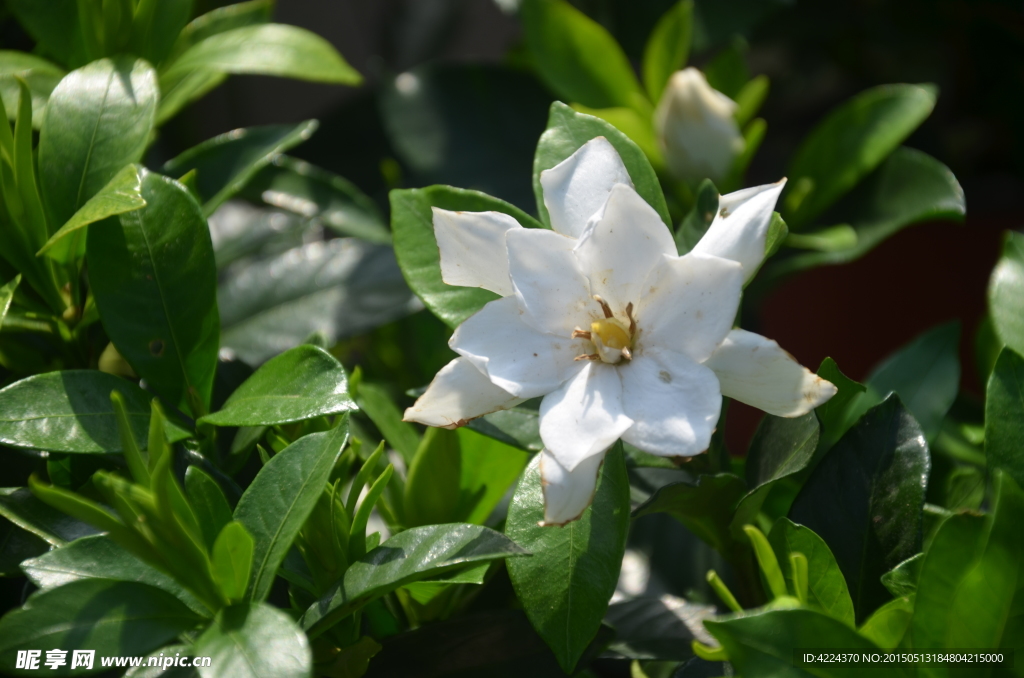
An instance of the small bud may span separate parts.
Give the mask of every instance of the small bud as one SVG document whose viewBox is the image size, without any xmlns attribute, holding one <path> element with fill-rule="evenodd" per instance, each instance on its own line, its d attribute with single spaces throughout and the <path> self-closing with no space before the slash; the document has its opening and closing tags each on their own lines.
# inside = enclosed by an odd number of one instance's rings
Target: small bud
<svg viewBox="0 0 1024 678">
<path fill-rule="evenodd" d="M 728 173 L 736 157 L 743 151 L 745 143 L 734 117 L 737 104 L 710 86 L 701 72 L 693 67 L 674 73 L 655 112 L 655 125 L 660 145 L 670 169 L 679 178 L 693 185 L 706 177 L 719 183 Z"/>
</svg>

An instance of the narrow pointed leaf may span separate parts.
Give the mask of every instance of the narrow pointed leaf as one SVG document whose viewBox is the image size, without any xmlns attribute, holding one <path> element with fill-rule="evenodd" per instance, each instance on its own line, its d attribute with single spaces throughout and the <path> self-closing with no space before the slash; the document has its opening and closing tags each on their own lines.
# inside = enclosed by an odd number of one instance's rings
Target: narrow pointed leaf
<svg viewBox="0 0 1024 678">
<path fill-rule="evenodd" d="M 84 536 L 95 534 L 97 530 L 92 526 L 83 522 L 52 507 L 39 499 L 27 488 L 0 488 L 0 514 L 23 529 L 34 534 L 54 546 L 60 546 Z"/>
<path fill-rule="evenodd" d="M 693 0 L 680 0 L 669 9 L 658 21 L 648 40 L 644 50 L 642 69 L 644 85 L 651 100 L 656 103 L 660 100 L 668 80 L 674 72 L 683 68 L 688 60 L 693 29 Z"/>
<path fill-rule="evenodd" d="M 4 320 L 13 300 L 14 294 L 21 280 L 20 274 L 13 279 L 0 287 L 0 328 L 2 328 Z"/>
<path fill-rule="evenodd" d="M 213 478 L 197 466 L 191 465 L 185 472 L 185 491 L 189 501 L 195 512 L 207 549 L 212 549 L 216 540 L 223 529 L 232 519 L 232 510 L 221 488 Z"/>
<path fill-rule="evenodd" d="M 855 622 L 853 605 L 844 576 L 827 544 L 809 528 L 796 524 L 786 518 L 780 518 L 769 533 L 769 541 L 777 556 L 785 578 L 792 591 L 795 579 L 789 556 L 793 553 L 801 553 L 806 557 L 808 566 L 808 604 L 845 623 L 852 628 Z"/>
</svg>

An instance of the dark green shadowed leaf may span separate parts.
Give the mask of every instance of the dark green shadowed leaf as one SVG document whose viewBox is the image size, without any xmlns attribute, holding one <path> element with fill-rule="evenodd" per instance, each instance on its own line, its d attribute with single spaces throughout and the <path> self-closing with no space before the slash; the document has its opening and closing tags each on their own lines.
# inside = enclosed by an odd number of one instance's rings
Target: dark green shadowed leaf
<svg viewBox="0 0 1024 678">
<path fill-rule="evenodd" d="M 539 465 L 540 455 L 536 456 L 524 473 L 510 505 L 505 529 L 507 535 L 533 555 L 529 558 L 510 560 L 507 565 L 516 594 L 534 627 L 555 654 L 564 671 L 571 672 L 597 633 L 617 582 L 629 525 L 629 486 L 621 446 L 615 445 L 606 455 L 600 471 L 592 505 L 585 510 L 580 518 L 563 526 L 538 526 L 544 520 L 544 500 Z"/>
<path fill-rule="evenodd" d="M 895 394 L 867 412 L 828 453 L 805 484 L 792 506 L 789 516 L 793 521 L 809 527 L 828 544 L 845 576 L 858 618 L 862 620 L 889 597 L 879 580 L 882 574 L 921 550 L 924 495 L 930 469 L 928 449 L 923 432 Z"/>
<path fill-rule="evenodd" d="M 894 597 L 908 596 L 916 592 L 918 581 L 923 560 L 923 554 L 916 554 L 901 563 L 881 577 L 882 583 Z"/>
<path fill-rule="evenodd" d="M 458 431 L 432 427 L 427 429 L 409 468 L 404 497 L 404 509 L 405 523 L 414 526 L 455 522 L 462 518 L 458 513 L 460 498 L 461 455 Z"/>
<path fill-rule="evenodd" d="M 16 18 L 25 31 L 52 55 L 55 60 L 63 64 L 73 63 L 77 65 L 88 61 L 84 54 L 75 0 L 50 0 L 50 2 L 40 2 L 36 0 L 8 0 L 6 6 Z"/>
<path fill-rule="evenodd" d="M 802 552 L 808 563 L 808 603 L 853 628 L 855 621 L 853 604 L 842 572 L 827 544 L 809 528 L 794 523 L 783 517 L 776 522 L 769 535 L 768 539 L 776 555 L 789 589 L 794 591 L 794 576 L 789 554 Z"/>
<path fill-rule="evenodd" d="M 720 195 L 714 183 L 709 179 L 704 179 L 698 187 L 694 206 L 681 222 L 675 234 L 675 240 L 680 257 L 692 250 L 704 235 L 717 215 Z"/>
<path fill-rule="evenodd" d="M 547 128 L 538 142 L 533 167 L 533 185 L 539 213 L 542 223 L 550 224 L 549 216 L 543 200 L 543 193 L 540 181 L 540 173 L 557 165 L 569 157 L 591 139 L 602 136 L 608 140 L 619 154 L 639 195 L 656 210 L 666 226 L 672 223 L 657 175 L 642 150 L 624 134 L 610 124 L 596 117 L 576 112 L 568 106 L 556 101 L 551 106 Z"/>
<path fill-rule="evenodd" d="M 87 244 L 89 279 L 105 330 L 123 357 L 168 404 L 202 416 L 210 405 L 219 342 L 219 321 L 216 300 L 216 272 L 209 230 L 197 203 L 184 186 L 170 178 L 147 172 L 142 177 L 142 195 L 148 206 L 119 216 L 120 226 L 90 229 Z"/>
<path fill-rule="evenodd" d="M 613 652 L 632 658 L 684 661 L 693 656 L 691 642 L 695 639 L 705 643 L 713 642 L 703 626 L 703 621 L 715 617 L 715 607 L 693 602 L 668 594 L 656 597 L 643 596 L 611 604 L 604 621 L 615 629 L 615 642 L 608 648 Z"/>
<path fill-rule="evenodd" d="M 539 75 L 560 98 L 594 108 L 641 105 L 647 103 L 630 63 L 619 45 L 606 29 L 564 0 L 525 0 L 521 9 L 526 44 Z"/>
<path fill-rule="evenodd" d="M 691 531 L 724 555 L 732 553 L 737 545 L 730 528 L 737 505 L 747 492 L 746 484 L 737 475 L 723 473 L 714 475 L 701 474 L 695 484 L 684 482 L 673 483 L 660 488 L 633 512 L 634 519 L 652 513 L 668 513 L 688 527 Z"/>
<path fill-rule="evenodd" d="M 527 555 L 526 551 L 500 533 L 482 526 L 463 524 L 450 524 L 419 527 L 406 530 L 392 537 L 350 566 L 341 582 L 307 610 L 300 623 L 311 637 L 317 637 L 339 620 L 357 610 L 370 601 L 413 581 L 432 579 L 446 572 L 477 563 L 514 556 Z"/>
<path fill-rule="evenodd" d="M 479 288 L 458 287 L 446 285 L 441 279 L 440 256 L 434 233 L 432 207 L 455 211 L 497 211 L 511 216 L 525 227 L 539 227 L 538 223 L 521 210 L 507 203 L 478 192 L 442 186 L 434 186 L 422 189 L 392 191 L 390 197 L 395 254 L 408 285 L 434 314 L 451 327 L 455 327 L 490 301 L 499 298 L 495 293 Z"/>
<path fill-rule="evenodd" d="M 97 531 L 94 527 L 53 508 L 39 499 L 27 488 L 0 488 L 0 514 L 21 528 L 39 537 L 54 546 L 60 546 L 84 536 L 95 534 Z"/>
<path fill-rule="evenodd" d="M 5 518 L 0 516 L 0 576 L 9 577 L 22 575 L 21 565 L 29 559 L 35 558 L 49 551 L 49 545 L 42 539 Z"/>
<path fill-rule="evenodd" d="M 232 519 L 232 510 L 221 488 L 211 476 L 197 466 L 191 465 L 186 469 L 184 488 L 187 497 L 193 509 L 207 549 L 212 549 L 218 536 L 222 530 Z"/>
<path fill-rule="evenodd" d="M 132 53 L 136 54 L 157 65 L 169 55 L 180 33 L 191 17 L 195 0 L 145 0 L 137 3 L 132 23 L 130 43 Z"/>
<path fill-rule="evenodd" d="M 192 170 L 196 170 L 196 186 L 202 198 L 204 215 L 209 216 L 219 205 L 244 188 L 249 181 L 276 156 L 310 138 L 319 125 L 314 119 L 293 125 L 275 125 L 234 130 L 205 141 L 167 162 L 161 171 L 169 176 L 179 177 Z"/>
<path fill-rule="evenodd" d="M 818 370 L 817 374 L 837 387 L 838 393 L 815 410 L 822 430 L 818 446 L 820 450 L 827 451 L 841 436 L 853 422 L 849 417 L 849 410 L 856 402 L 859 396 L 865 391 L 866 387 L 848 378 L 841 372 L 833 359 L 825 358 Z"/>
<path fill-rule="evenodd" d="M 516 407 L 486 415 L 470 421 L 467 428 L 499 441 L 505 444 L 527 452 L 539 452 L 544 448 L 539 431 L 539 414 L 537 408 Z"/>
<path fill-rule="evenodd" d="M 59 452 L 81 453 L 122 452 L 122 446 L 109 393 L 116 390 L 124 397 L 128 419 L 137 440 L 145 439 L 149 425 L 151 396 L 133 383 L 116 376 L 93 370 L 64 370 L 29 377 L 0 390 L 0 443 L 16 447 Z M 189 434 L 167 421 L 168 436 L 173 440 L 181 440 Z"/>
<path fill-rule="evenodd" d="M 369 418 L 382 434 L 390 447 L 399 452 L 408 464 L 412 463 L 420 444 L 420 437 L 413 425 L 403 421 L 403 414 L 392 400 L 383 386 L 359 380 L 358 388 L 352 385 L 353 395 L 361 411 Z"/>
<path fill-rule="evenodd" d="M 143 655 L 196 626 L 203 619 L 169 593 L 145 584 L 104 579 L 84 579 L 39 592 L 30 598 L 24 606 L 9 613 L 0 620 L 0 662 L 8 672 L 15 666 L 17 650 L 33 648 L 93 649 L 97 657 L 123 655 Z M 17 675 L 33 676 L 39 671 L 18 671 Z"/>
<path fill-rule="evenodd" d="M 1020 355 L 1024 355 L 1024 233 L 1006 232 L 1001 256 L 990 277 L 988 291 L 988 302 L 995 334 L 1002 343 L 1010 347 Z"/>
<path fill-rule="evenodd" d="M 930 85 L 894 84 L 872 88 L 857 95 L 830 113 L 805 139 L 790 164 L 788 190 L 782 202 L 785 208 L 783 215 L 794 230 L 804 230 L 811 220 L 852 188 L 888 156 L 930 115 L 936 99 L 936 88 Z"/>
<path fill-rule="evenodd" d="M 96 535 L 81 538 L 23 563 L 22 570 L 32 583 L 42 589 L 51 589 L 75 581 L 86 579 L 106 579 L 141 583 L 161 589 L 175 596 L 197 613 L 205 615 L 210 614 L 203 604 L 169 575 L 140 560 L 104 535 Z"/>
<path fill-rule="evenodd" d="M 52 229 L 56 229 L 65 223 L 128 164 L 140 161 L 149 141 L 159 96 L 154 69 L 144 61 L 125 58 L 99 60 L 71 73 L 54 89 L 44 115 L 38 153 L 40 185 Z"/>
<path fill-rule="evenodd" d="M 200 422 L 222 426 L 250 426 L 284 424 L 321 416 L 339 414 L 357 408 L 349 395 L 346 375 L 343 366 L 324 349 L 306 344 L 289 350 L 264 364 L 229 397 L 220 411 L 202 418 Z"/>
<path fill-rule="evenodd" d="M 200 667 L 199 674 L 203 678 L 305 678 L 312 675 L 313 659 L 308 640 L 292 618 L 283 611 L 269 605 L 257 602 L 239 604 L 222 609 L 211 626 L 196 640 L 193 649 L 194 655 L 211 657 L 211 667 Z"/>
<path fill-rule="evenodd" d="M 985 406 L 985 448 L 989 465 L 994 468 L 1002 468 L 1019 484 L 1024 486 L 1024 358 L 1006 347 L 1000 354 L 988 383 Z"/>
<path fill-rule="evenodd" d="M 327 484 L 330 474 L 348 436 L 347 423 L 343 423 L 331 431 L 306 435 L 274 456 L 261 470 L 242 496 L 233 517 L 243 525 L 255 540 L 253 571 L 249 589 L 249 600 L 259 601 L 267 597 L 278 568 Z"/>
<path fill-rule="evenodd" d="M 659 19 L 645 46 L 642 71 L 644 84 L 651 101 L 657 103 L 660 99 L 667 83 L 672 74 L 685 66 L 689 55 L 693 26 L 693 0 L 680 0 Z"/>
</svg>

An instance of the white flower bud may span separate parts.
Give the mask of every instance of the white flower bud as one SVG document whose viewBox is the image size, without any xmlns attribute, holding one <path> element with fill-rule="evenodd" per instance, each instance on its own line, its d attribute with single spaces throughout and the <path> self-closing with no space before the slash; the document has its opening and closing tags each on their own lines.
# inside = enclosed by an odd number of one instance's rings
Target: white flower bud
<svg viewBox="0 0 1024 678">
<path fill-rule="evenodd" d="M 745 143 L 734 117 L 737 104 L 710 86 L 701 72 L 691 67 L 673 74 L 655 112 L 655 125 L 660 145 L 670 169 L 677 177 L 691 184 L 706 178 L 719 183 L 728 173 L 736 157 L 743 151 Z"/>
</svg>

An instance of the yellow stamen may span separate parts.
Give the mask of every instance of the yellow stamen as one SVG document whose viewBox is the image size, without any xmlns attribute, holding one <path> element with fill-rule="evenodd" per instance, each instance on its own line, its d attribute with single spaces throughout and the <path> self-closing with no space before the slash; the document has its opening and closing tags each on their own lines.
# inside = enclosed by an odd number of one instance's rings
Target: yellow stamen
<svg viewBox="0 0 1024 678">
<path fill-rule="evenodd" d="M 591 323 L 591 333 L 597 335 L 600 339 L 603 345 L 609 348 L 620 350 L 624 348 L 629 348 L 631 344 L 631 336 L 629 331 L 623 323 L 617 319 L 613 318 L 605 318 Z"/>
</svg>

